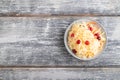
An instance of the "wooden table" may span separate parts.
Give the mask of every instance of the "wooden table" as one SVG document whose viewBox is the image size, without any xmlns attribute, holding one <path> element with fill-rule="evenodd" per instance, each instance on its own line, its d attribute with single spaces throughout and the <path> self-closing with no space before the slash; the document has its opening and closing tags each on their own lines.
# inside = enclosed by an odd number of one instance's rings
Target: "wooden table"
<svg viewBox="0 0 120 80">
<path fill-rule="evenodd" d="M 119 80 L 120 78 L 120 0 L 0 0 L 0 80 Z M 107 46 L 103 53 L 96 59 L 89 61 L 83 61 L 76 59 L 69 54 L 66 49 L 64 45 L 63 38 L 64 33 L 69 24 L 75 20 L 80 19 L 82 18 L 91 19 L 92 19 L 102 23 L 107 33 L 107 35 L 108 41 Z"/>
</svg>

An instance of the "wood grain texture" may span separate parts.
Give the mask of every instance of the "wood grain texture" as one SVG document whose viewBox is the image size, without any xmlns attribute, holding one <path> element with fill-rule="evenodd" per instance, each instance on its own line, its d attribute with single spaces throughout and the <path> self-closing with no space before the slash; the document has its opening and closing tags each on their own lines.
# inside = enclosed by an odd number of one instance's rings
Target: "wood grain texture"
<svg viewBox="0 0 120 80">
<path fill-rule="evenodd" d="M 100 66 L 106 67 L 104 66 L 118 66 L 120 67 L 120 22 L 120 17 L 56 17 L 40 18 L 34 17 L 29 18 L 21 17 L 16 17 L 12 18 L 12 17 L 7 18 L 1 17 L 0 20 L 0 65 L 3 66 L 74 66 L 89 67 L 91 66 L 95 67 Z M 107 46 L 103 53 L 97 59 L 90 61 L 86 62 L 78 60 L 73 57 L 67 52 L 65 47 L 64 46 L 63 38 L 64 34 L 65 31 L 69 24 L 75 20 L 80 19 L 82 18 L 86 18 L 96 20 L 101 23 L 102 23 L 107 33 L 107 35 L 108 41 Z"/>
<path fill-rule="evenodd" d="M 120 69 L 118 68 L 119 69 L 111 68 L 102 68 L 104 69 L 96 68 L 79 68 L 81 69 L 70 68 L 66 69 L 66 68 L 41 68 L 43 69 L 37 68 L 38 69 L 34 68 L 28 69 L 30 68 L 26 69 L 0 69 L 0 80 L 119 80 L 120 76 L 119 77 L 120 73 Z"/>
<path fill-rule="evenodd" d="M 63 0 L 65 1 L 59 0 L 0 0 L 0 14 L 1 12 L 0 16 L 11 16 L 28 15 L 36 15 L 40 14 L 45 15 L 120 15 L 120 4 L 119 6 L 120 0 L 94 0 L 96 1 L 92 0 Z"/>
</svg>

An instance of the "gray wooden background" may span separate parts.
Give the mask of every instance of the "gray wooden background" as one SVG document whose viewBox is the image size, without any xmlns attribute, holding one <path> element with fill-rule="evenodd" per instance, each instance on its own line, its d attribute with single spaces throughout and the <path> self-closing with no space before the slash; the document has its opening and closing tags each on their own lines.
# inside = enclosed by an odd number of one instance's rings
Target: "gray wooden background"
<svg viewBox="0 0 120 80">
<path fill-rule="evenodd" d="M 0 80 L 119 80 L 120 78 L 120 22 L 120 0 L 0 0 Z M 103 26 L 107 33 L 107 38 L 108 40 L 107 45 L 105 49 L 101 55 L 96 59 L 89 61 L 83 61 L 76 59 L 69 54 L 66 49 L 64 45 L 63 39 L 64 33 L 69 24 L 75 20 L 81 19 L 83 18 L 95 20 L 101 23 Z"/>
</svg>

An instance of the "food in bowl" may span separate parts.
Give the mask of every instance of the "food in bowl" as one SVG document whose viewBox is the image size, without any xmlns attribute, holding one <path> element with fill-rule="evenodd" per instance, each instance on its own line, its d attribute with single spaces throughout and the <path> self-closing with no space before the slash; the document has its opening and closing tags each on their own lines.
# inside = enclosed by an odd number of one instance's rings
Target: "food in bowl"
<svg viewBox="0 0 120 80">
<path fill-rule="evenodd" d="M 73 23 L 68 31 L 67 40 L 67 44 L 72 53 L 76 56 L 81 59 L 90 59 L 96 57 L 103 49 L 105 45 L 106 41 L 106 36 L 105 32 L 101 26 L 97 22 L 93 21 L 78 21 Z"/>
</svg>

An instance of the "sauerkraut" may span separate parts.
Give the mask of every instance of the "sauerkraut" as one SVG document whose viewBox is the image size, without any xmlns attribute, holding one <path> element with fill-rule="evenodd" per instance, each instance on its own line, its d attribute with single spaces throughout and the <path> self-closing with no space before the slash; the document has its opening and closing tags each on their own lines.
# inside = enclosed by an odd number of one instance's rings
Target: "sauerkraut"
<svg viewBox="0 0 120 80">
<path fill-rule="evenodd" d="M 78 22 L 74 23 L 68 33 L 68 45 L 71 50 L 77 57 L 84 58 L 92 58 L 99 54 L 102 50 L 106 40 L 105 38 L 105 34 L 102 30 L 100 26 L 99 28 L 100 24 L 99 26 L 96 22 L 90 21 L 88 22 L 80 22 L 82 23 Z"/>
</svg>

